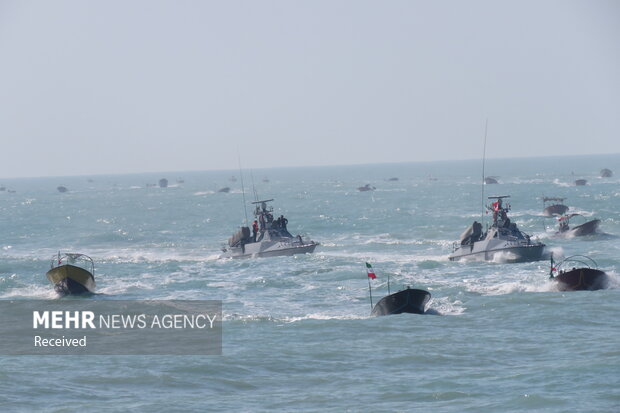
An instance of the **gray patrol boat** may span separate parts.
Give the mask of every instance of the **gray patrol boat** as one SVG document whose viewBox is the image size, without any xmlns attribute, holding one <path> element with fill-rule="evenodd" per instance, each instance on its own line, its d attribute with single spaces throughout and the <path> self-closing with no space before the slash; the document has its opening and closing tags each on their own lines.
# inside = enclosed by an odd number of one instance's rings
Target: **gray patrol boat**
<svg viewBox="0 0 620 413">
<path fill-rule="evenodd" d="M 311 240 L 304 240 L 301 235 L 294 236 L 288 231 L 287 226 L 288 221 L 284 216 L 274 219 L 273 214 L 273 207 L 266 204 L 274 199 L 252 202 L 256 206 L 254 213 L 256 219 L 251 227 L 243 226 L 229 238 L 227 247 L 222 248 L 223 253 L 219 258 L 246 258 L 280 256 L 290 256 L 295 254 L 312 253 L 319 244 Z"/>
<path fill-rule="evenodd" d="M 449 256 L 450 261 L 465 259 L 492 261 L 497 256 L 504 262 L 525 262 L 541 260 L 545 245 L 540 242 L 533 242 L 528 235 L 520 231 L 515 223 L 511 222 L 507 215 L 511 205 L 503 205 L 503 200 L 510 196 L 493 196 L 488 198 L 496 201 L 486 208 L 493 213 L 493 223 L 483 234 L 481 224 L 475 221 L 461 236 L 460 244 L 455 243 L 453 251 Z"/>
</svg>

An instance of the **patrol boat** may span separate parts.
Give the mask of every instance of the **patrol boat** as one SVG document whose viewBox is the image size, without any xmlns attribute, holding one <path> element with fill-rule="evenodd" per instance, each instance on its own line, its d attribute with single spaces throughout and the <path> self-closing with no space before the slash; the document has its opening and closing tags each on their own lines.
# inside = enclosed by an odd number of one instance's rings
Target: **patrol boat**
<svg viewBox="0 0 620 413">
<path fill-rule="evenodd" d="M 496 256 L 504 262 L 525 262 L 541 260 L 545 245 L 540 242 L 533 242 L 528 235 L 518 229 L 516 223 L 512 223 L 506 213 L 510 211 L 510 205 L 503 206 L 503 200 L 510 196 L 492 196 L 487 198 L 496 201 L 486 208 L 493 213 L 493 224 L 483 233 L 481 223 L 475 222 L 461 234 L 460 245 L 454 244 L 453 251 L 449 256 L 450 261 L 465 259 L 493 261 Z"/>
<path fill-rule="evenodd" d="M 51 269 L 46 273 L 46 277 L 54 286 L 56 292 L 63 295 L 94 293 L 96 285 L 94 278 L 94 264 L 92 259 L 87 255 L 76 253 L 64 253 L 58 252 L 58 254 L 53 256 L 51 262 Z"/>
<path fill-rule="evenodd" d="M 219 258 L 246 258 L 280 256 L 290 256 L 295 254 L 312 253 L 320 243 L 309 240 L 304 240 L 301 235 L 293 236 L 287 229 L 288 220 L 282 216 L 274 220 L 273 207 L 266 204 L 274 199 L 252 202 L 256 205 L 254 213 L 256 220 L 256 230 L 251 232 L 249 227 L 243 226 L 229 238 L 227 247 L 222 248 L 223 253 Z"/>
</svg>

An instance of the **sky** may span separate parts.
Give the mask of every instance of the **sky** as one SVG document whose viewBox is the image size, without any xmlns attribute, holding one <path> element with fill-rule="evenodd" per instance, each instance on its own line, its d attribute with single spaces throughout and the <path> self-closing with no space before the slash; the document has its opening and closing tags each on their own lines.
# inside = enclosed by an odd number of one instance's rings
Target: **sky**
<svg viewBox="0 0 620 413">
<path fill-rule="evenodd" d="M 104 1 L 58 0 L 50 1 L 0 0 L 0 178 L 236 169 L 240 158 L 244 168 L 407 162 L 481 158 L 485 125 L 488 118 L 487 158 L 620 153 L 620 2 L 613 0 L 436 1 L 404 0 L 195 1 L 111 0 Z"/>
</svg>

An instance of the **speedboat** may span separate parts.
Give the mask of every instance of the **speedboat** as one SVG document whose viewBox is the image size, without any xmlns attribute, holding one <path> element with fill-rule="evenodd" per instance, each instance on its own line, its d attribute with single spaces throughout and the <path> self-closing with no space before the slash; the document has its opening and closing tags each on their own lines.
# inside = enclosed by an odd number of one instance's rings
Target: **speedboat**
<svg viewBox="0 0 620 413">
<path fill-rule="evenodd" d="M 613 172 L 609 169 L 607 168 L 603 168 L 600 172 L 600 177 L 603 178 L 608 178 L 613 176 Z"/>
<path fill-rule="evenodd" d="M 413 289 L 409 287 L 384 297 L 372 308 L 371 316 L 377 316 L 406 313 L 424 314 L 426 304 L 431 300 L 431 294 L 427 291 L 419 289 Z"/>
<path fill-rule="evenodd" d="M 498 177 L 489 176 L 484 178 L 484 183 L 488 185 L 493 184 L 497 184 L 499 183 L 497 179 Z"/>
<path fill-rule="evenodd" d="M 590 235 L 594 234 L 597 230 L 600 223 L 600 219 L 594 219 L 586 222 L 586 218 L 582 215 L 577 213 L 571 213 L 573 214 L 564 215 L 558 218 L 559 224 L 558 233 L 557 231 L 556 235 L 564 237 L 570 237 Z M 581 224 L 576 226 L 570 227 L 570 220 L 576 217 L 581 217 L 585 222 Z"/>
<path fill-rule="evenodd" d="M 598 269 L 597 263 L 592 259 L 586 256 L 580 255 L 573 255 L 556 264 L 554 262 L 552 253 L 551 257 L 550 278 L 557 283 L 558 290 L 563 291 L 596 290 L 607 288 L 609 281 L 606 273 Z M 562 269 L 562 266 L 567 263 L 580 266 L 568 270 Z"/>
<path fill-rule="evenodd" d="M 229 238 L 227 247 L 222 248 L 223 253 L 219 258 L 245 258 L 279 256 L 289 256 L 297 254 L 312 253 L 320 243 L 309 240 L 305 240 L 301 235 L 293 236 L 287 229 L 288 220 L 284 216 L 274 219 L 273 214 L 273 207 L 266 204 L 274 199 L 252 202 L 256 206 L 254 214 L 256 219 L 254 222 L 252 234 L 249 226 L 243 226 Z"/>
<path fill-rule="evenodd" d="M 96 286 L 94 276 L 94 264 L 92 259 L 87 255 L 76 253 L 64 253 L 58 252 L 58 254 L 53 256 L 51 262 L 51 269 L 46 273 L 46 277 L 54 286 L 56 292 L 62 295 L 68 295 L 90 293 L 94 293 Z"/>
<path fill-rule="evenodd" d="M 587 180 L 585 179 L 578 179 L 574 181 L 574 185 L 577 186 L 583 186 L 587 185 Z"/>
<path fill-rule="evenodd" d="M 449 256 L 450 261 L 465 259 L 491 261 L 497 258 L 504 262 L 527 262 L 540 260 L 545 246 L 543 243 L 531 240 L 530 236 L 519 230 L 516 224 L 511 222 L 507 215 L 510 210 L 510 204 L 503 205 L 503 200 L 510 196 L 492 196 L 487 198 L 496 201 L 486 208 L 493 214 L 493 222 L 486 232 L 482 233 L 482 225 L 476 221 L 461 234 L 460 244 L 454 243 L 453 251 Z"/>
<path fill-rule="evenodd" d="M 563 201 L 567 198 L 549 197 L 543 197 L 543 201 L 544 205 L 543 215 L 548 217 L 552 217 L 556 215 L 560 215 L 564 214 L 568 211 L 569 207 L 563 204 Z M 552 202 L 552 205 L 547 205 L 547 202 Z"/>
<path fill-rule="evenodd" d="M 384 297 L 373 306 L 372 299 L 371 279 L 376 279 L 376 275 L 370 264 L 366 262 L 369 286 L 369 292 L 371 308 L 371 316 L 379 316 L 405 313 L 424 314 L 426 305 L 431 300 L 431 294 L 427 291 L 419 289 L 413 289 L 408 286 L 404 289 L 392 294 L 390 292 L 390 280 L 389 275 L 387 276 L 388 295 Z"/>
<path fill-rule="evenodd" d="M 371 184 L 367 184 L 363 186 L 357 188 L 358 191 L 363 192 L 369 191 L 373 191 L 376 189 L 375 187 L 370 185 Z"/>
</svg>

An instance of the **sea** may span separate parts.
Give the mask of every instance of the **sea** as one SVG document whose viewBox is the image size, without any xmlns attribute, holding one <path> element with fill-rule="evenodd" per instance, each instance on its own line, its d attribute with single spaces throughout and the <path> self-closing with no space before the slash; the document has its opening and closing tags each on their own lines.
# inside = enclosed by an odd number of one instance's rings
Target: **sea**
<svg viewBox="0 0 620 413">
<path fill-rule="evenodd" d="M 0 411 L 107 411 L 364 412 L 368 411 L 421 412 L 620 412 L 620 154 L 520 159 L 487 159 L 485 175 L 496 176 L 500 184 L 482 186 L 481 160 L 142 174 L 0 179 L 0 253 L 0 300 L 222 300 L 222 355 L 197 356 L 97 355 L 63 356 L 0 356 Z M 545 260 L 526 263 L 448 261 L 453 245 L 472 221 L 491 222 L 482 205 L 493 195 L 509 195 L 510 216 L 520 229 L 546 244 Z M 273 198 L 274 215 L 287 217 L 289 231 L 320 243 L 314 254 L 254 259 L 220 259 L 221 249 L 240 226 L 253 219 L 251 201 Z M 77 298 L 59 298 L 44 275 L 57 251 L 83 252 L 94 259 L 98 295 Z M 576 255 L 588 256 L 609 275 L 609 288 L 596 291 L 560 292 L 549 276 L 551 252 L 556 261 Z M 391 289 L 422 288 L 433 294 L 425 313 L 372 317 L 366 263 L 370 263 L 378 277 L 370 282 L 374 303 Z M 558 221 L 542 216 L 543 196 L 563 197 L 572 212 L 601 220 L 599 234 L 571 239 L 554 237 Z M 612 178 L 599 177 L 602 167 L 614 171 Z M 361 192 L 356 189 L 368 183 L 376 190 Z M 169 180 L 167 189 L 156 185 L 161 177 Z M 578 177 L 589 181 L 584 187 L 573 184 Z"/>
</svg>

